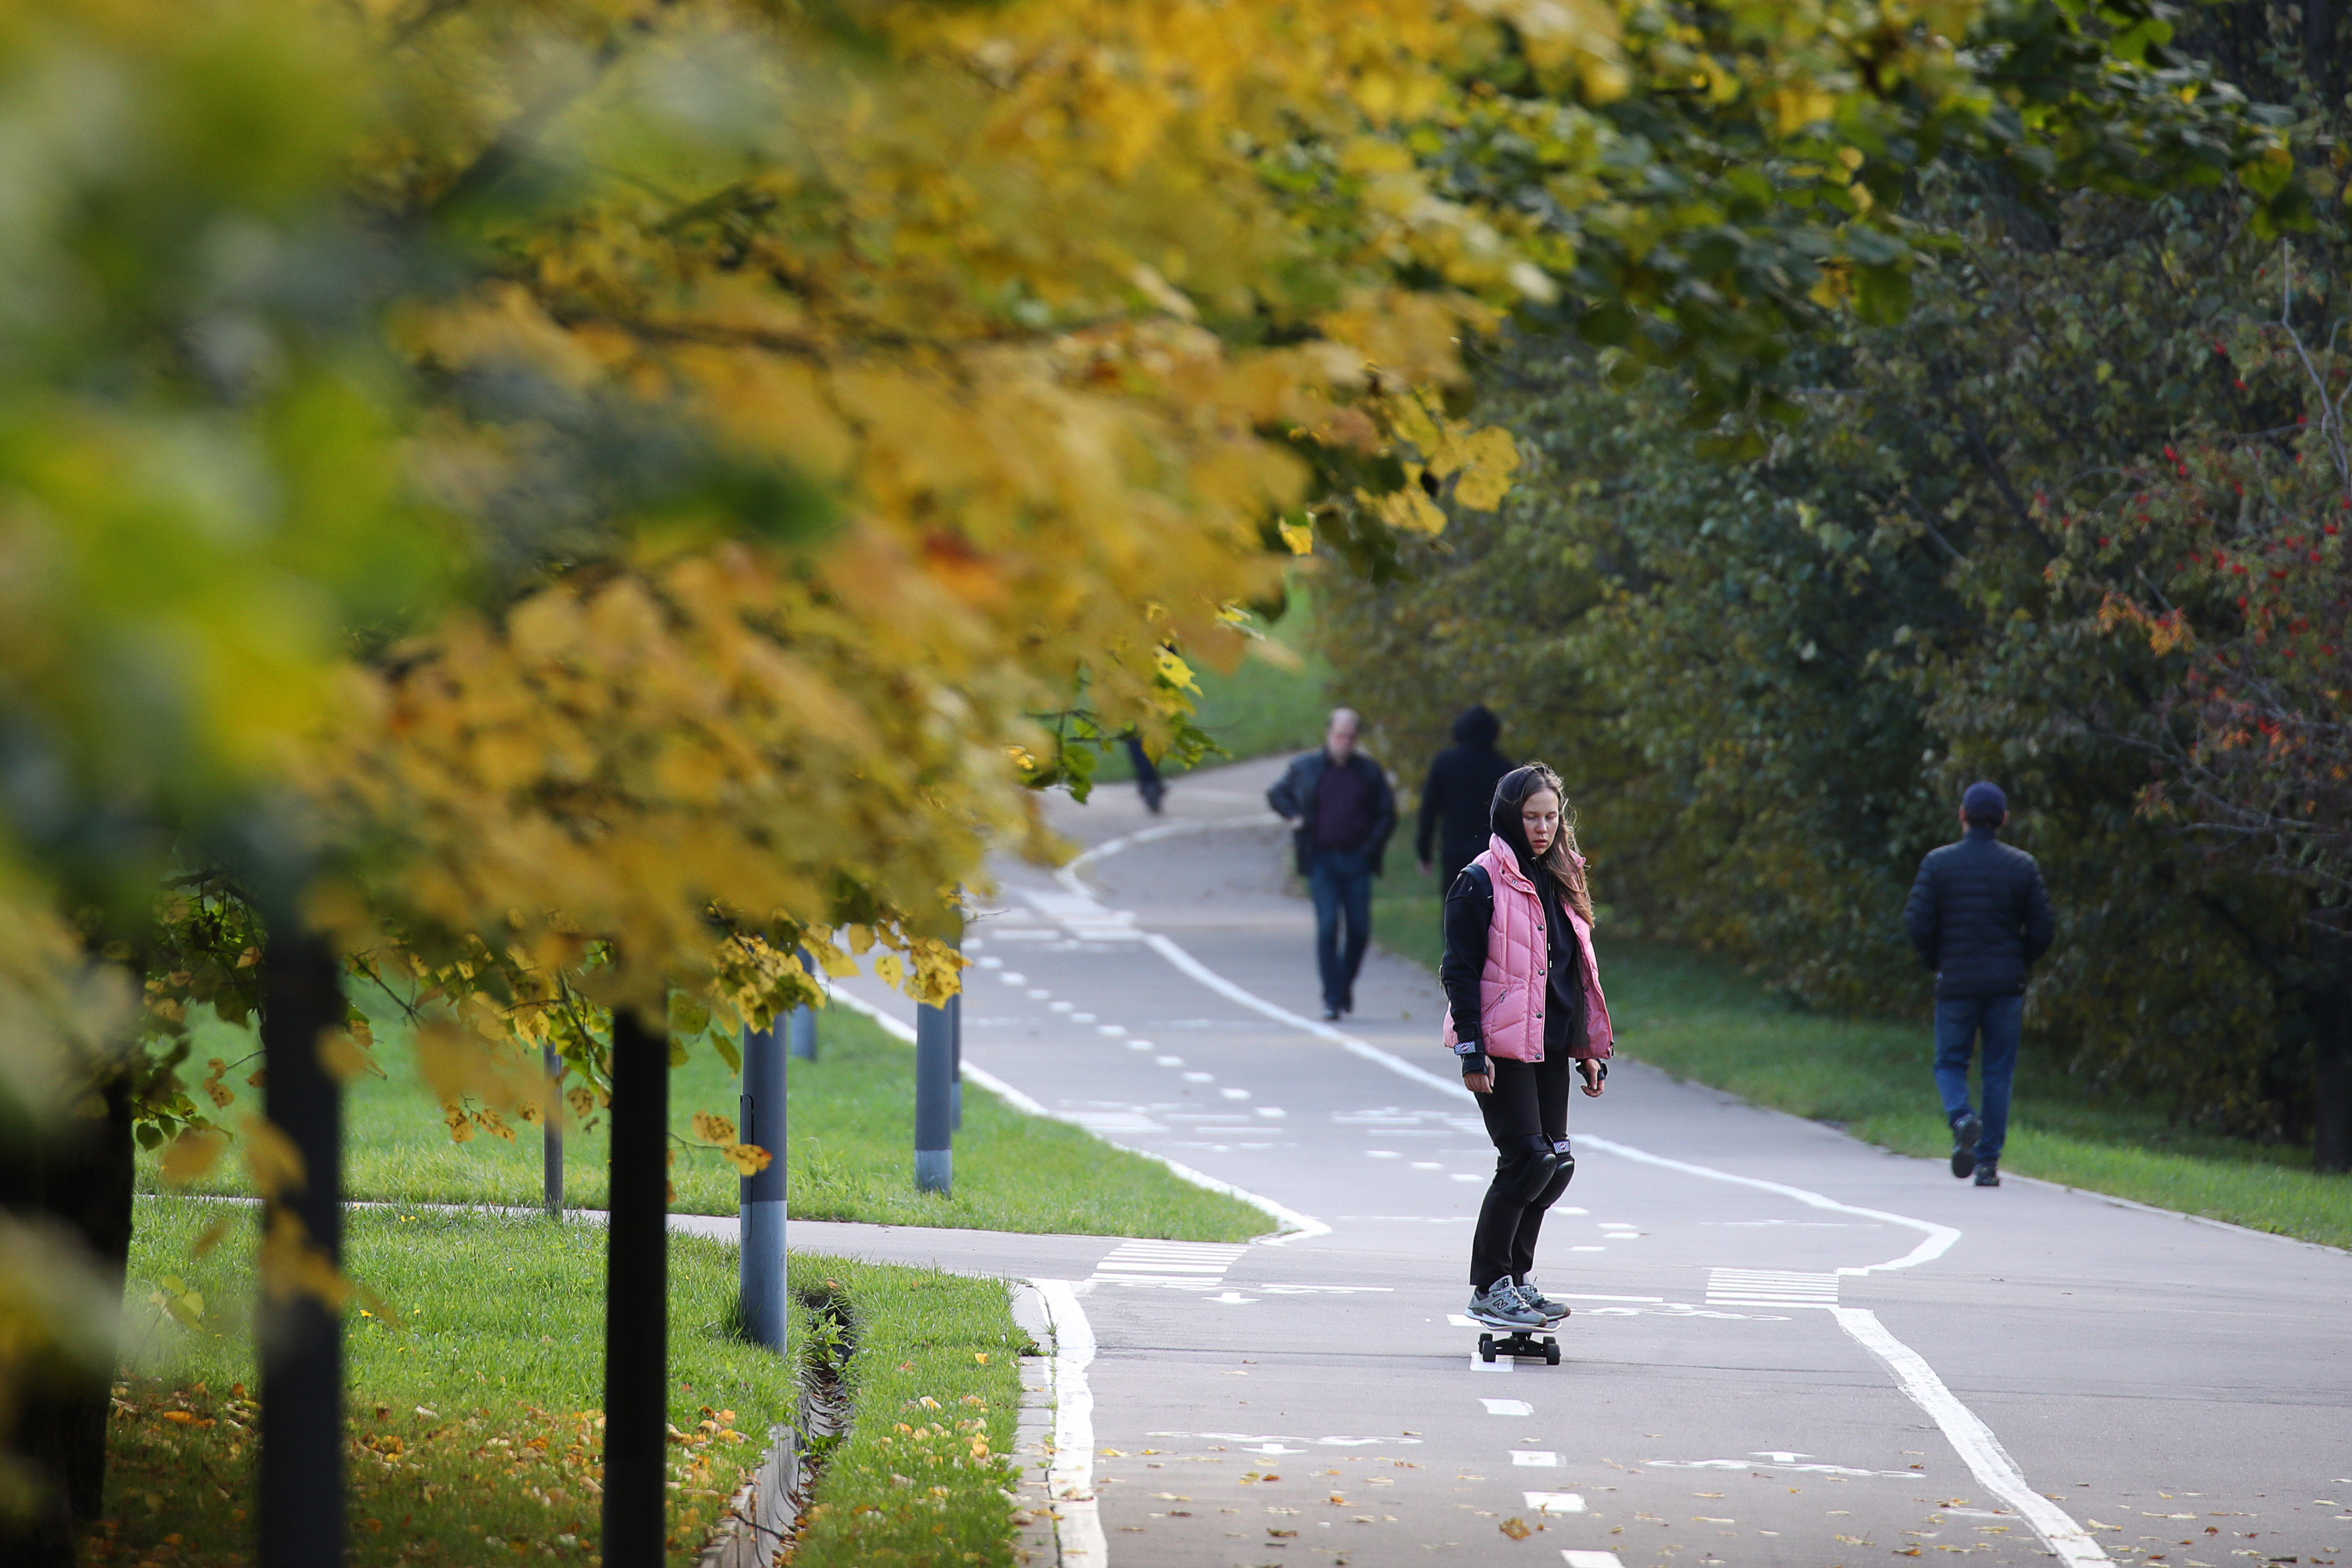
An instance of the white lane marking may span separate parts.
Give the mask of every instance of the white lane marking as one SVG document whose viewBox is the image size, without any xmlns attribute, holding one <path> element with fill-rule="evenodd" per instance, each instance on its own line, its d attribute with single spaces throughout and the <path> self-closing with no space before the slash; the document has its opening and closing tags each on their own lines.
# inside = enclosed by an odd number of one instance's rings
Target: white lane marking
<svg viewBox="0 0 2352 1568">
<path fill-rule="evenodd" d="M 1512 1399 L 1481 1398 L 1481 1403 L 1488 1415 L 1511 1415 L 1525 1416 L 1533 1415 L 1533 1406 L 1527 1401 Z"/>
<path fill-rule="evenodd" d="M 1186 1081 L 1206 1083 L 1214 1081 L 1214 1075 L 1206 1071 L 1192 1070 L 1184 1072 L 1182 1076 Z"/>
<path fill-rule="evenodd" d="M 1892 1337 L 1868 1310 L 1832 1306 L 1828 1309 L 1850 1335 L 1869 1348 L 1895 1372 L 1907 1393 L 1935 1417 L 1984 1487 L 2001 1493 L 2066 1563 L 2107 1562 L 2100 1549 L 2069 1517 L 2030 1489 L 1988 1427 L 1948 1391 L 1926 1362 Z M 1877 1209 L 1848 1205 L 1810 1190 L 1660 1156 L 1608 1140 L 1585 1136 L 1586 1146 L 1640 1163 L 1782 1195 L 1814 1207 L 1895 1224 L 1922 1233 L 1922 1240 L 1902 1258 L 1875 1265 L 1840 1267 L 1835 1274 L 1859 1276 L 1911 1268 L 1943 1256 L 1961 1237 L 1958 1229 Z M 1472 1098 L 1464 1086 L 1336 1029 L 1283 1009 L 1214 973 L 1162 934 L 1148 933 L 1144 941 L 1175 967 L 1230 999 L 1457 1099 Z"/>
<path fill-rule="evenodd" d="M 1556 1452 L 1540 1450 L 1509 1450 L 1514 1467 L 1522 1468 L 1559 1468 L 1559 1459 Z"/>
<path fill-rule="evenodd" d="M 1129 1038 L 1124 1042 L 1129 1049 L 1147 1052 L 1156 1050 L 1155 1045 L 1150 1041 Z"/>
<path fill-rule="evenodd" d="M 1125 1036 L 1128 1032 L 1124 1026 L 1102 1025 L 1097 1027 L 1097 1033 L 1108 1037 L 1118 1037 Z"/>
<path fill-rule="evenodd" d="M 1277 1119 L 1285 1118 L 1288 1115 L 1286 1109 L 1261 1106 L 1255 1108 L 1255 1114 L 1262 1118 Z"/>
<path fill-rule="evenodd" d="M 977 960 L 979 968 L 992 970 L 1002 968 L 1003 961 L 1000 957 L 987 956 Z"/>
<path fill-rule="evenodd" d="M 1788 1271 L 1711 1268 L 1706 1295 L 1708 1304 L 1828 1307 L 1837 1305 L 1840 1277 L 1833 1273 L 1810 1273 Z"/>
<path fill-rule="evenodd" d="M 1892 1370 L 1905 1393 L 1935 1420 L 1980 1484 L 2018 1512 L 2063 1562 L 2076 1564 L 2109 1562 L 2101 1548 L 2065 1511 L 2032 1489 L 1990 1429 L 1949 1391 L 1925 1360 L 1888 1331 L 1871 1310 L 1834 1306 L 1829 1310 L 1843 1331 Z"/>
<path fill-rule="evenodd" d="M 1168 823 L 1115 837 L 1079 854 L 1055 873 L 1057 881 L 1071 893 L 1080 896 L 1091 909 L 1100 909 L 1091 891 L 1079 880 L 1079 871 L 1090 862 L 1115 856 L 1133 847 L 1173 837 L 1212 830 L 1278 825 L 1285 819 L 1268 811 L 1241 817 Z M 1043 912 L 1052 912 L 1045 903 L 1034 898 L 1029 900 Z"/>
<path fill-rule="evenodd" d="M 1048 1003 L 1048 1011 L 1066 1013 L 1073 1011 L 1076 1005 L 1066 1000 L 1056 1000 Z"/>
<path fill-rule="evenodd" d="M 1221 1089 L 1220 1094 L 1225 1099 L 1234 1100 L 1245 1100 L 1251 1099 L 1251 1090 L 1228 1087 Z"/>
<path fill-rule="evenodd" d="M 1616 1552 L 1606 1551 L 1564 1549 L 1561 1555 L 1566 1568 L 1623 1568 Z"/>
<path fill-rule="evenodd" d="M 1513 1373 L 1516 1369 L 1516 1360 L 1509 1357 L 1499 1357 L 1492 1362 L 1486 1362 L 1476 1351 L 1473 1349 L 1468 1357 L 1468 1363 L 1472 1371 L 1489 1373 Z"/>
<path fill-rule="evenodd" d="M 1528 1508 L 1539 1513 L 1573 1513 L 1585 1511 L 1585 1503 L 1580 1494 L 1569 1492 L 1525 1491 L 1523 1495 Z"/>
<path fill-rule="evenodd" d="M 1441 1163 L 1434 1162 L 1412 1162 L 1410 1168 L 1417 1170 L 1440 1170 L 1444 1168 Z"/>
<path fill-rule="evenodd" d="M 1367 1157 L 1377 1159 L 1397 1159 L 1402 1157 L 1398 1151 L 1374 1149 L 1364 1151 Z"/>
<path fill-rule="evenodd" d="M 1925 1233 L 1922 1241 L 1900 1259 L 1868 1266 L 1839 1268 L 1840 1275 L 1860 1275 L 1914 1267 L 1942 1256 L 1962 1235 L 1958 1229 L 1932 1222 L 1846 1204 L 1806 1189 L 1660 1156 L 1609 1140 L 1580 1134 L 1576 1141 L 1585 1146 L 1647 1164 L 1782 1195 L 1811 1206 L 1884 1221 Z M 1306 1033 L 1331 1041 L 1355 1055 L 1458 1100 L 1470 1102 L 1475 1097 L 1459 1083 L 1320 1022 L 1302 1016 L 1258 996 L 1213 971 L 1163 934 L 1147 932 L 1144 942 L 1176 968 L 1227 998 Z"/>
<path fill-rule="evenodd" d="M 1046 1305 L 1054 1342 L 1052 1362 L 1055 1408 L 1052 1453 L 1048 1479 L 1061 1561 L 1068 1568 L 1108 1568 L 1108 1557 L 1093 1483 L 1093 1396 L 1085 1373 L 1096 1352 L 1096 1339 L 1071 1282 L 1058 1279 L 1030 1279 Z"/>
<path fill-rule="evenodd" d="M 1254 1241 L 1270 1246 L 1330 1234 L 1329 1225 L 1277 1202 L 1209 1175 L 1154 1152 L 1122 1144 L 1111 1145 L 1157 1163 L 1185 1182 L 1242 1200 L 1270 1215 L 1282 1229 Z M 1077 1116 L 1059 1114 L 966 1058 L 961 1066 L 962 1076 L 999 1097 L 1016 1110 L 1077 1125 L 1098 1138 L 1104 1135 Z M 895 1037 L 912 1044 L 916 1034 L 912 1026 L 840 988 L 830 993 L 829 1000 L 871 1018 Z M 1148 1130 L 1161 1130 L 1147 1121 Z"/>
<path fill-rule="evenodd" d="M 1181 1067 L 1183 1062 L 1182 1057 L 1172 1055 L 1161 1055 L 1154 1058 L 1157 1065 L 1174 1067 Z"/>
</svg>

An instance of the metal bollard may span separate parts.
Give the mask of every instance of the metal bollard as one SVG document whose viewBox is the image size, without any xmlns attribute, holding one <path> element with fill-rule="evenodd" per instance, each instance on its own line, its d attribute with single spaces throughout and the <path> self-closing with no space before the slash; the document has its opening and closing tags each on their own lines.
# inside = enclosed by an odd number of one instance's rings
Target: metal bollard
<svg viewBox="0 0 2352 1568">
<path fill-rule="evenodd" d="M 745 1332 L 752 1342 L 781 1352 L 786 1344 L 788 1295 L 785 1272 L 787 1211 L 786 1158 L 788 1135 L 786 1054 L 775 1029 L 757 1030 L 746 1027 L 743 1033 L 742 1078 L 739 1106 L 739 1139 L 765 1150 L 772 1158 L 764 1171 L 740 1178 L 740 1284 Z"/>
<path fill-rule="evenodd" d="M 953 1048 L 950 1014 L 946 1008 L 918 1004 L 916 1051 L 915 1182 L 919 1191 L 950 1194 L 952 1184 L 952 1100 Z"/>
<path fill-rule="evenodd" d="M 550 1101 L 542 1123 L 543 1205 L 549 1216 L 561 1221 L 564 1212 L 564 1147 L 562 1123 L 562 1107 L 559 1087 L 565 1067 L 551 1045 L 542 1045 L 542 1068 L 550 1085 Z"/>
<path fill-rule="evenodd" d="M 948 1002 L 946 1008 L 950 1046 L 950 1126 L 953 1131 L 961 1131 L 963 1119 L 963 1105 L 961 1063 L 961 1014 L 962 994 L 960 989 Z"/>
<path fill-rule="evenodd" d="M 796 1058 L 813 1061 L 817 1059 L 817 1033 L 815 1010 L 811 1006 L 803 1005 L 792 1012 L 789 1023 L 790 1054 Z M 812 976 L 817 973 L 816 965 L 805 950 L 799 950 L 798 956 L 803 970 Z"/>
</svg>

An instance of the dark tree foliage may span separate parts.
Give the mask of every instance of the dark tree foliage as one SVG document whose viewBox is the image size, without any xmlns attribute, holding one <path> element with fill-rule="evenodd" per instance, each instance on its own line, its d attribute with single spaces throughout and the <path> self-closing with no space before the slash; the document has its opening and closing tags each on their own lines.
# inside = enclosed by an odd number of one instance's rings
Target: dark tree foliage
<svg viewBox="0 0 2352 1568">
<path fill-rule="evenodd" d="M 1947 158 L 1910 195 L 1925 245 L 1905 321 L 1824 333 L 1786 362 L 1787 416 L 1744 461 L 1721 461 L 1737 426 L 1690 429 L 1681 384 L 1631 376 L 1622 357 L 1522 336 L 1486 366 L 1486 415 L 1511 424 L 1527 456 L 1520 486 L 1497 514 L 1459 517 L 1442 537 L 1406 551 L 1400 587 L 1335 584 L 1323 629 L 1349 699 L 1376 716 L 1400 758 L 1438 744 L 1454 709 L 1481 699 L 1505 714 L 1512 753 L 1546 758 L 1567 773 L 1616 925 L 1724 946 L 1810 1004 L 1916 1012 L 1927 991 L 1895 920 L 1918 856 L 1950 837 L 1959 788 L 1987 775 L 2011 789 L 2014 838 L 2042 860 L 2064 927 L 2031 998 L 2035 1039 L 2102 1085 L 2168 1097 L 2185 1117 L 2267 1139 L 2312 1137 L 2322 1169 L 2346 1162 L 2345 1037 L 2352 986 L 2340 938 L 2352 868 L 2343 697 L 2352 690 L 2351 577 L 2333 516 L 2346 490 L 2342 50 L 2352 26 L 2325 10 L 2240 5 L 2193 13 L 2168 44 L 2291 111 L 2315 226 L 2284 242 L 2260 231 L 2244 192 L 2092 193 L 2053 203 L 1986 162 Z"/>
</svg>

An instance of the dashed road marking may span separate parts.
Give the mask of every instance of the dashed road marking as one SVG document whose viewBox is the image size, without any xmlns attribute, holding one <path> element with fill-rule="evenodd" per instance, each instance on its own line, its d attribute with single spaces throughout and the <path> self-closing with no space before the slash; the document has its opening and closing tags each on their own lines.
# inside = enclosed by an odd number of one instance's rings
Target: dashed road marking
<svg viewBox="0 0 2352 1568">
<path fill-rule="evenodd" d="M 1585 1511 L 1585 1503 L 1580 1495 L 1573 1492 L 1527 1491 L 1523 1493 L 1526 1507 L 1539 1513 L 1551 1514 L 1580 1513 Z"/>
<path fill-rule="evenodd" d="M 1838 1304 L 1839 1277 L 1836 1273 L 1716 1268 L 1710 1270 L 1707 1290 L 1707 1304 L 1798 1306 L 1833 1308 Z"/>
<path fill-rule="evenodd" d="M 1559 1462 L 1556 1452 L 1544 1450 L 1509 1450 L 1514 1468 L 1558 1468 Z"/>
<path fill-rule="evenodd" d="M 1526 1416 L 1533 1414 L 1533 1406 L 1527 1401 L 1512 1399 L 1481 1398 L 1481 1402 L 1488 1415 Z"/>
</svg>

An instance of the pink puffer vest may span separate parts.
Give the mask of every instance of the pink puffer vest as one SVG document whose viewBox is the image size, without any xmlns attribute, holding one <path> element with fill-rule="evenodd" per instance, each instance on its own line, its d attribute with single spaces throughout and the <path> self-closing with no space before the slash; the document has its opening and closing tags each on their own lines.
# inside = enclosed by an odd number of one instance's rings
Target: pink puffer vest
<svg viewBox="0 0 2352 1568">
<path fill-rule="evenodd" d="M 1548 948 L 1543 903 L 1536 887 L 1520 873 L 1514 851 L 1497 835 L 1472 863 L 1486 869 L 1494 893 L 1494 910 L 1480 986 L 1483 1049 L 1491 1056 L 1529 1062 L 1544 1060 L 1542 1010 L 1546 994 Z M 1579 1059 L 1609 1059 L 1614 1036 L 1599 979 L 1589 923 L 1563 905 L 1582 956 L 1587 1026 L 1584 1046 L 1570 1055 Z M 1449 1008 L 1443 1039 L 1450 1050 L 1456 1043 L 1456 1033 Z"/>
</svg>

